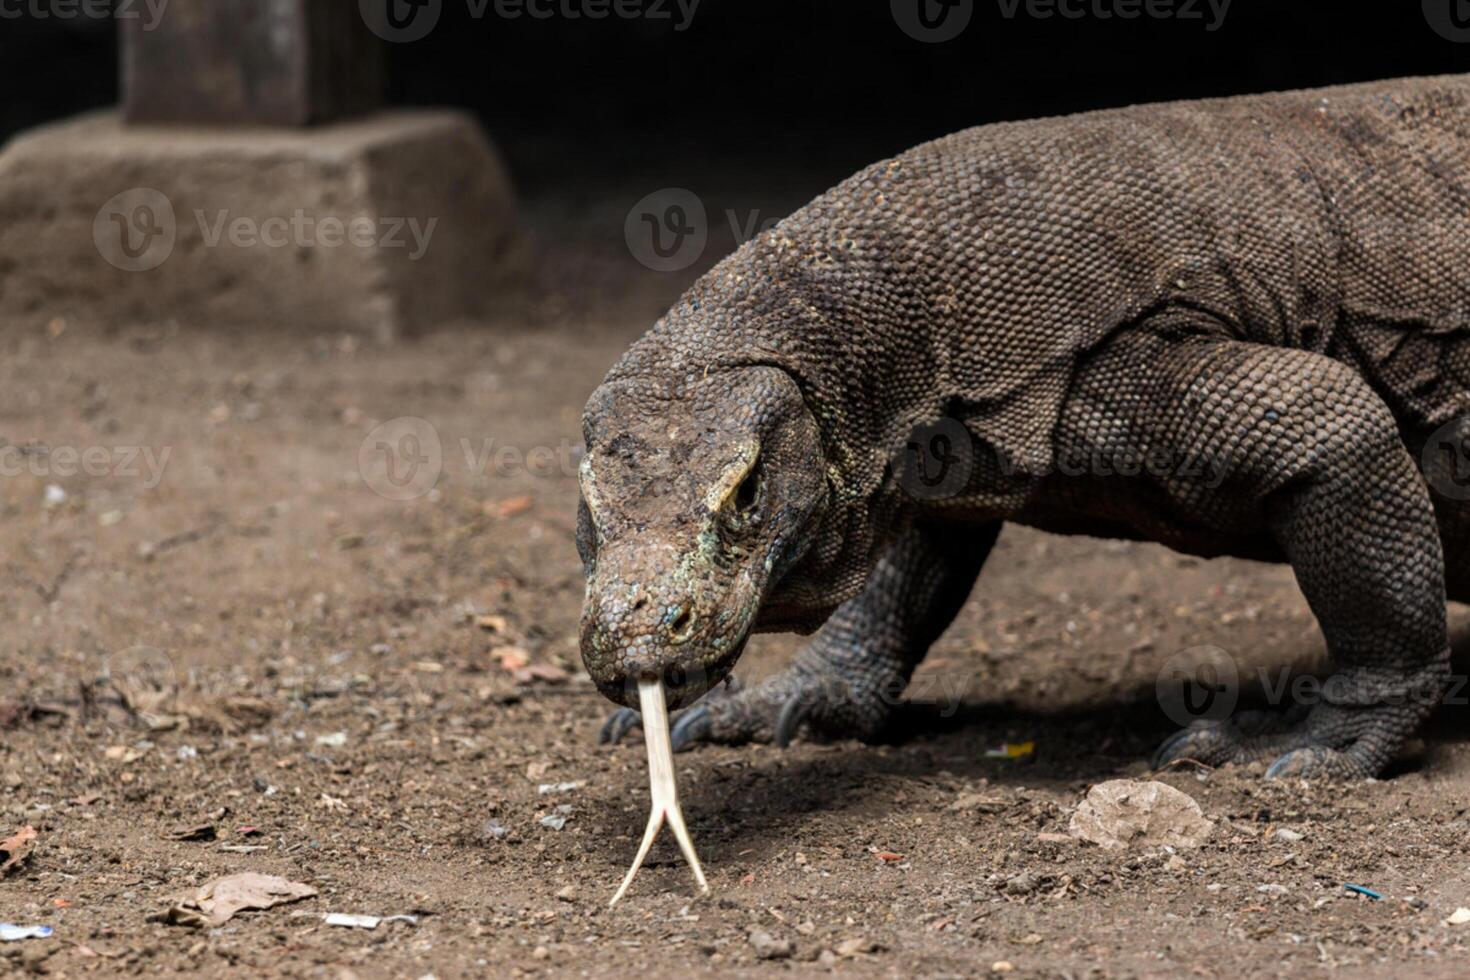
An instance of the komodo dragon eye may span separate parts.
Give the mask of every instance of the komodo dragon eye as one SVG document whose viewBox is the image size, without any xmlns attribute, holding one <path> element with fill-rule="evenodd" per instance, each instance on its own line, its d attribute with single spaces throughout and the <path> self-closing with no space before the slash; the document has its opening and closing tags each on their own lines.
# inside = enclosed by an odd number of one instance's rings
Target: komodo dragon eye
<svg viewBox="0 0 1470 980">
<path fill-rule="evenodd" d="M 761 486 L 761 477 L 760 468 L 757 464 L 752 466 L 750 470 L 738 486 L 733 497 L 733 505 L 736 515 L 745 516 L 754 510 L 759 498 Z"/>
<path fill-rule="evenodd" d="M 705 504 L 711 514 L 718 516 L 729 529 L 740 530 L 749 527 L 749 520 L 757 513 L 763 494 L 763 475 L 759 447 L 748 445 L 742 448 L 738 461 L 733 461 L 722 476 L 710 489 L 705 498 Z"/>
</svg>

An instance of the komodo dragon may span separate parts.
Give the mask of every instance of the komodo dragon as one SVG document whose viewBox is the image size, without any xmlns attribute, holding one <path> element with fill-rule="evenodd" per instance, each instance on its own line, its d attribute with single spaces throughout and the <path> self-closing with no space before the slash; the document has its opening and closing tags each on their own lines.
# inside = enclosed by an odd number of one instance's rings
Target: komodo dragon
<svg viewBox="0 0 1470 980">
<path fill-rule="evenodd" d="M 1186 554 L 1288 561 L 1324 633 L 1333 672 L 1309 712 L 1253 713 L 1192 725 L 1159 748 L 1156 766 L 1185 756 L 1212 764 L 1268 759 L 1270 776 L 1368 777 L 1379 772 L 1438 700 L 1449 678 L 1445 599 L 1470 600 L 1470 486 L 1464 475 L 1470 372 L 1470 75 L 1389 81 L 1269 95 L 1151 105 L 971 128 L 866 168 L 742 247 L 704 276 L 616 364 L 586 406 L 578 542 L 588 580 L 580 643 L 590 676 L 609 699 L 634 706 L 636 680 L 663 677 L 671 708 L 687 707 L 729 673 L 752 631 L 821 629 L 788 669 L 765 683 L 704 700 L 675 717 L 673 745 L 789 738 L 800 724 L 829 737 L 877 737 L 915 667 L 961 607 L 1005 520 L 1055 532 L 1157 541 Z M 904 461 L 947 430 L 953 449 L 936 452 L 950 486 L 930 487 L 931 460 Z M 638 718 L 628 707 L 610 717 L 603 739 L 616 741 Z"/>
</svg>

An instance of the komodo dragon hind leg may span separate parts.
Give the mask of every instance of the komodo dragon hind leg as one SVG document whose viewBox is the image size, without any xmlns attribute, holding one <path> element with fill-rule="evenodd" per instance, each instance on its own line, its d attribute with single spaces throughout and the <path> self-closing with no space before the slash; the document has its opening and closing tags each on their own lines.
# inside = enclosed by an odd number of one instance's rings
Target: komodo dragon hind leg
<svg viewBox="0 0 1470 980">
<path fill-rule="evenodd" d="M 1183 461 L 1206 455 L 1214 461 L 1207 480 L 1192 466 L 1154 476 L 1175 511 L 1224 536 L 1255 529 L 1270 535 L 1291 566 L 1325 636 L 1332 672 L 1314 696 L 1285 716 L 1250 713 L 1219 721 L 1200 721 L 1163 744 L 1154 760 L 1157 767 L 1187 757 L 1210 765 L 1269 760 L 1268 776 L 1366 777 L 1378 774 L 1441 697 L 1448 675 L 1444 566 L 1430 495 L 1387 405 L 1350 366 L 1320 354 L 1206 337 L 1174 339 L 1144 335 L 1122 341 L 1088 367 L 1065 411 L 1060 435 L 1079 439 L 1091 459 L 1128 449 Z"/>
<path fill-rule="evenodd" d="M 961 608 L 999 532 L 1000 522 L 970 527 L 931 524 L 920 521 L 899 536 L 874 569 L 862 593 L 841 606 L 789 668 L 759 684 L 730 693 L 717 690 L 678 716 L 673 724 L 672 741 L 675 752 L 700 741 L 733 744 L 764 740 L 785 746 L 803 725 L 828 738 L 857 738 L 870 741 L 880 737 L 914 669 Z M 600 736 L 603 742 L 616 742 L 639 722 L 636 713 L 625 708 L 611 715 Z"/>
</svg>

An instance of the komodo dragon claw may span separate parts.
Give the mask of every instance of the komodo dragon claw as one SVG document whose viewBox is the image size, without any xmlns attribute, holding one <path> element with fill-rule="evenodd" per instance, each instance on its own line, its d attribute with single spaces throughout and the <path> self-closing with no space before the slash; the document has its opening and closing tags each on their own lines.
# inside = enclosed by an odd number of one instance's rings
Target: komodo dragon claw
<svg viewBox="0 0 1470 980">
<path fill-rule="evenodd" d="M 710 736 L 711 727 L 709 706 L 711 701 L 728 697 L 740 689 L 739 681 L 731 677 L 724 685 L 713 690 L 696 704 L 674 715 L 671 733 L 672 750 L 677 753 L 696 741 L 706 740 Z M 641 715 L 637 709 L 622 707 L 611 713 L 599 731 L 598 744 L 618 744 L 631 731 L 642 726 Z"/>
<path fill-rule="evenodd" d="M 599 744 L 617 744 L 630 730 L 641 725 L 641 717 L 638 711 L 632 708 L 622 707 L 611 713 L 600 730 L 598 740 Z"/>
<path fill-rule="evenodd" d="M 697 742 L 713 740 L 716 718 L 709 705 L 699 704 L 684 712 L 674 726 L 671 738 L 674 752 L 678 752 Z M 801 724 L 810 712 L 813 700 L 802 693 L 797 693 L 790 696 L 780 709 L 772 734 L 772 743 L 782 748 L 789 746 Z"/>
<path fill-rule="evenodd" d="M 809 664 L 782 672 L 754 686 L 742 689 L 736 683 L 712 692 L 674 718 L 671 734 L 672 751 L 679 752 L 701 742 L 724 744 L 769 742 L 785 749 L 805 724 L 827 738 L 872 740 L 884 729 L 891 707 L 864 685 L 848 682 L 825 665 L 815 669 Z M 602 744 L 615 744 L 641 723 L 638 713 L 626 707 L 614 711 L 604 724 L 599 739 Z"/>
<path fill-rule="evenodd" d="M 671 730 L 671 744 L 673 752 L 680 752 L 698 742 L 707 741 L 721 741 L 716 735 L 718 717 L 711 709 L 720 702 L 730 701 L 742 690 L 738 680 L 731 678 L 726 684 L 712 691 L 694 705 L 674 715 Z M 598 744 L 617 744 L 634 729 L 643 727 L 641 715 L 636 709 L 623 707 L 610 714 L 599 733 Z M 795 717 L 790 728 L 786 730 L 785 740 L 777 743 L 783 747 L 788 744 L 801 717 Z M 731 741 L 748 741 L 746 736 Z"/>
</svg>

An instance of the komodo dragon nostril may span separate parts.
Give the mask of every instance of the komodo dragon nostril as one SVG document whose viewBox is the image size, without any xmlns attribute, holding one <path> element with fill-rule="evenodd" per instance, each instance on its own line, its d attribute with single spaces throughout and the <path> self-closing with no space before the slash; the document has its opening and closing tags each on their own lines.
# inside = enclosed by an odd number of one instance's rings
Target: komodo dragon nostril
<svg viewBox="0 0 1470 980">
<path fill-rule="evenodd" d="M 666 617 L 666 621 L 669 634 L 669 641 L 675 645 L 687 641 L 692 635 L 697 621 L 692 602 L 685 600 L 671 607 Z"/>
</svg>

